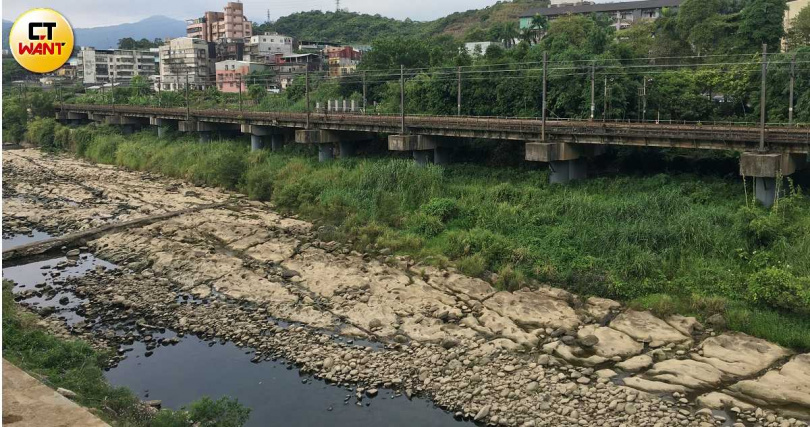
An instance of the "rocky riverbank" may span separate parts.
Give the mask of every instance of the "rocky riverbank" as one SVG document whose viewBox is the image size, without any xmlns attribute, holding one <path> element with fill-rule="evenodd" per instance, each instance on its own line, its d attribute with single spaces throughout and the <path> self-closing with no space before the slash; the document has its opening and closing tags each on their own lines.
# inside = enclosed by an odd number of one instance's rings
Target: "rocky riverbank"
<svg viewBox="0 0 810 427">
<path fill-rule="evenodd" d="M 732 424 L 780 426 L 803 425 L 810 416 L 810 357 L 747 335 L 723 331 L 719 325 L 702 325 L 694 319 L 675 315 L 662 320 L 649 313 L 626 310 L 616 301 L 594 298 L 584 299 L 552 286 L 501 293 L 485 281 L 392 255 L 387 248 L 369 246 L 361 253 L 330 239 L 331 229 L 277 214 L 270 205 L 248 201 L 239 196 L 150 174 L 134 173 L 60 157 L 47 158 L 32 149 L 4 152 L 4 234 L 31 228 L 58 234 L 206 204 L 227 202 L 225 206 L 192 212 L 140 227 L 109 233 L 85 243 L 89 252 L 121 267 L 113 270 L 98 269 L 83 277 L 64 280 L 59 284 L 87 300 L 81 307 L 87 320 L 69 326 L 71 332 L 114 347 L 124 342 L 143 341 L 156 351 L 169 343 L 152 338 L 160 328 L 232 341 L 253 351 L 254 361 L 283 357 L 296 363 L 302 370 L 336 383 L 358 383 L 357 395 L 374 395 L 380 387 L 392 388 L 406 395 L 423 394 L 462 417 L 496 425 L 705 425 Z M 355 338 L 379 343 L 383 346 L 363 346 L 348 342 Z M 103 326 L 128 324 L 125 334 Z"/>
</svg>

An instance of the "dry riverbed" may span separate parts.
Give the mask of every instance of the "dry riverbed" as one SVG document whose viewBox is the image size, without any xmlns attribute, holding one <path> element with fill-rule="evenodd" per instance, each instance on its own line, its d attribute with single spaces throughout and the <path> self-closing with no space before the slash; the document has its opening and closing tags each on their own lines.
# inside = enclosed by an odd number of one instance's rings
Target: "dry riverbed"
<svg viewBox="0 0 810 427">
<path fill-rule="evenodd" d="M 355 393 L 372 397 L 385 387 L 409 396 L 421 394 L 460 417 L 496 425 L 698 426 L 731 425 L 801 426 L 810 418 L 810 354 L 800 354 L 754 337 L 705 327 L 694 319 L 678 316 L 660 319 L 646 312 L 627 311 L 615 301 L 596 298 L 585 299 L 553 287 L 500 293 L 483 280 L 467 277 L 451 268 L 444 270 L 422 265 L 378 247 L 361 254 L 328 239 L 331 230 L 278 214 L 269 204 L 248 201 L 244 197 L 159 176 L 88 164 L 68 157 L 47 157 L 34 150 L 4 151 L 3 235 L 39 230 L 55 235 L 217 202 L 227 205 L 185 214 L 144 226 L 111 232 L 81 245 L 95 256 L 117 265 L 117 269 L 98 268 L 83 277 L 65 279 L 59 284 L 84 299 L 81 308 L 85 321 L 69 325 L 49 319 L 53 326 L 111 348 L 141 340 L 155 351 L 171 342 L 153 342 L 152 332 L 166 327 L 181 333 L 228 340 L 252 350 L 253 361 L 281 358 L 294 362 L 301 370 L 334 383 L 359 385 Z M 109 326 L 128 321 L 138 325 L 122 335 Z"/>
</svg>

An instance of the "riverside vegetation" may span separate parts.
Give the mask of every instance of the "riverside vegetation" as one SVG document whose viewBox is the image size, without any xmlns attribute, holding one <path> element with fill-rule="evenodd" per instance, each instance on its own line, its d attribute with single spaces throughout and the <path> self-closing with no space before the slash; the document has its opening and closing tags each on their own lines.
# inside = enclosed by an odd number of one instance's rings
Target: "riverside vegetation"
<svg viewBox="0 0 810 427">
<path fill-rule="evenodd" d="M 92 161 L 184 178 L 193 182 L 243 192 L 253 199 L 272 202 L 280 209 L 333 228 L 334 239 L 349 242 L 360 251 L 374 244 L 438 265 L 454 264 L 467 274 L 490 280 L 498 288 L 511 290 L 544 282 L 586 295 L 595 295 L 627 301 L 632 307 L 650 309 L 660 315 L 677 312 L 713 322 L 724 321 L 729 327 L 794 348 L 810 349 L 810 208 L 799 187 L 791 183 L 775 207 L 767 210 L 751 200 L 750 179 L 745 193 L 742 180 L 687 174 L 600 177 L 562 187 L 549 185 L 546 172 L 519 167 L 499 168 L 467 164 L 419 168 L 411 161 L 387 158 L 350 159 L 321 164 L 300 147 L 292 146 L 280 153 L 250 152 L 245 141 L 221 140 L 204 146 L 189 138 L 175 135 L 169 140 L 158 140 L 150 131 L 124 137 L 108 126 L 69 129 L 50 119 L 39 119 L 28 125 L 28 138 L 47 150 L 67 150 Z"/>
<path fill-rule="evenodd" d="M 46 327 L 40 325 L 41 321 L 38 315 L 21 310 L 15 302 L 10 283 L 4 281 L 2 309 L 3 357 L 36 377 L 53 388 L 64 388 L 75 392 L 77 403 L 89 408 L 108 422 L 123 426 L 180 427 L 195 426 L 241 426 L 247 421 L 250 411 L 234 399 L 224 397 L 215 401 L 206 397 L 190 404 L 187 409 L 155 411 L 144 404 L 127 388 L 111 386 L 104 377 L 103 368 L 112 355 L 95 349 L 87 342 L 80 340 L 63 340 L 51 334 Z"/>
</svg>

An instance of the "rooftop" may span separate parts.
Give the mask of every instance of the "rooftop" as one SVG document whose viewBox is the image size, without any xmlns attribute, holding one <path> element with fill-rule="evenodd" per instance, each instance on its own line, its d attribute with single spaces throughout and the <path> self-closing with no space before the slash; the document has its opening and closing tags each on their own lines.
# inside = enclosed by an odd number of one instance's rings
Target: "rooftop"
<svg viewBox="0 0 810 427">
<path fill-rule="evenodd" d="M 522 18 L 531 17 L 536 15 L 553 16 L 571 14 L 582 14 L 641 9 L 649 9 L 680 6 L 683 0 L 644 0 L 640 1 L 620 2 L 609 3 L 583 4 L 543 8 L 535 8 L 527 11 L 521 15 Z"/>
</svg>

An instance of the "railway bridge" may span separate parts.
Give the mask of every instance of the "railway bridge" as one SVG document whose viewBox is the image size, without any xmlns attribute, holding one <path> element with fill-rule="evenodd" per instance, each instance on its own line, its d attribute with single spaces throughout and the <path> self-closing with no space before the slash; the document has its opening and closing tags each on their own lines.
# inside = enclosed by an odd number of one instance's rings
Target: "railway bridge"
<svg viewBox="0 0 810 427">
<path fill-rule="evenodd" d="M 411 151 L 417 163 L 447 163 L 448 150 L 465 138 L 524 141 L 526 160 L 548 163 L 551 171 L 550 180 L 554 183 L 563 183 L 587 177 L 585 158 L 600 154 L 609 145 L 707 150 L 731 150 L 740 152 L 740 175 L 755 178 L 756 197 L 766 205 L 772 204 L 776 195 L 776 181 L 804 167 L 810 150 L 810 127 L 765 126 L 761 127 L 728 124 L 595 121 L 546 120 L 514 118 L 404 115 L 395 116 L 330 113 L 304 113 L 215 110 L 191 110 L 187 108 L 163 108 L 117 105 L 64 104 L 57 106 L 57 119 L 76 124 L 89 121 L 118 125 L 127 130 L 135 127 L 156 126 L 161 137 L 169 126 L 180 131 L 198 133 L 201 142 L 209 141 L 213 132 L 230 130 L 250 134 L 252 149 L 261 149 L 269 142 L 271 149 L 277 149 L 286 141 L 318 145 L 320 161 L 333 159 L 336 151 L 341 156 L 351 156 L 357 146 L 377 134 L 388 134 L 388 149 L 395 151 Z"/>
</svg>

